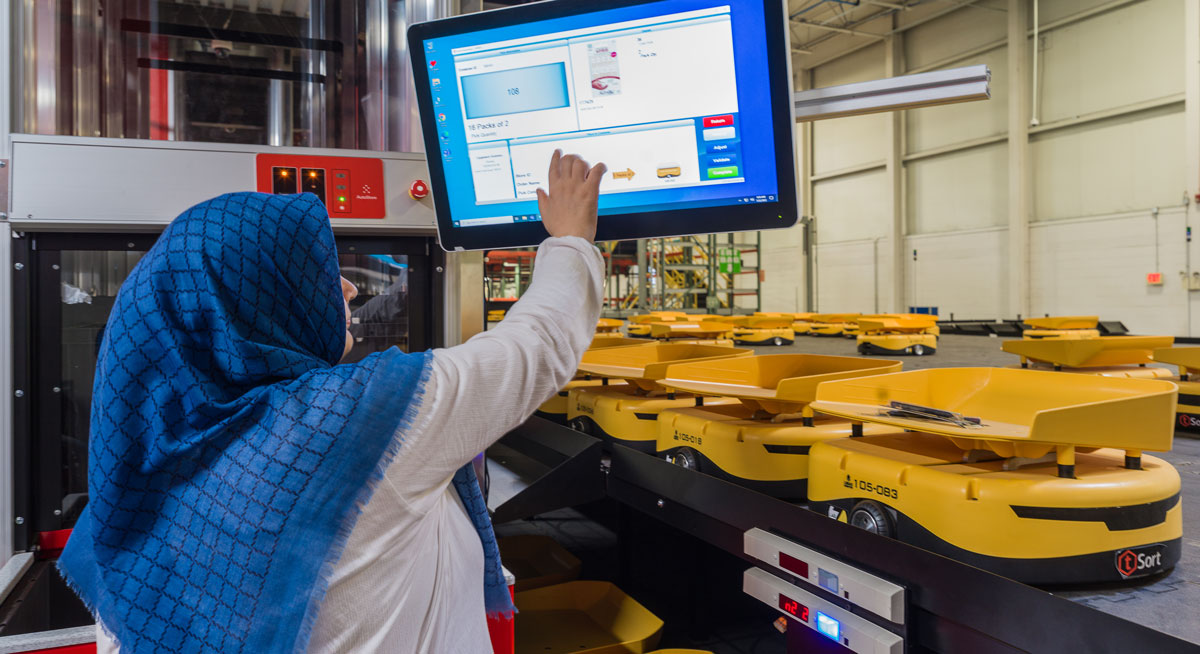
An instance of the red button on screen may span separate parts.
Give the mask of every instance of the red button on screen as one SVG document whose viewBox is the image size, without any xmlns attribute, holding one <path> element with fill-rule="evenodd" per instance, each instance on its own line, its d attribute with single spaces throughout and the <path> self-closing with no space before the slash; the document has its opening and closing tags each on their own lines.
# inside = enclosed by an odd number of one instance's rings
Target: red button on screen
<svg viewBox="0 0 1200 654">
<path fill-rule="evenodd" d="M 707 117 L 703 119 L 703 125 L 705 128 L 722 126 L 728 126 L 733 125 L 734 120 L 732 115 L 723 115 L 719 116 Z"/>
</svg>

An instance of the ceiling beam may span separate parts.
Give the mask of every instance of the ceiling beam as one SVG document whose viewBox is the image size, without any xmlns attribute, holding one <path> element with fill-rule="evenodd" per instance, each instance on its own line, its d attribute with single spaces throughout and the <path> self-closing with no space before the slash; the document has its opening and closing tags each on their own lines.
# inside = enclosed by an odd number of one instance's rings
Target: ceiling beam
<svg viewBox="0 0 1200 654">
<path fill-rule="evenodd" d="M 886 35 L 865 32 L 848 28 L 812 22 L 800 19 L 792 19 L 792 23 L 802 26 L 826 30 L 834 32 L 856 36 L 878 40 L 883 40 Z"/>
</svg>

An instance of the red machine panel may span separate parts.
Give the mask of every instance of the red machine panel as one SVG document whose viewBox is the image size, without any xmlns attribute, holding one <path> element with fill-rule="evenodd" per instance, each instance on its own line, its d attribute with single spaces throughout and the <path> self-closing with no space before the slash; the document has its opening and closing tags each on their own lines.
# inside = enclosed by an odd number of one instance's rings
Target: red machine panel
<svg viewBox="0 0 1200 654">
<path fill-rule="evenodd" d="M 257 188 L 259 192 L 281 194 L 311 192 L 319 196 L 327 207 L 332 218 L 382 219 L 386 217 L 385 189 L 382 160 L 373 158 L 267 154 L 258 154 L 256 160 Z"/>
</svg>

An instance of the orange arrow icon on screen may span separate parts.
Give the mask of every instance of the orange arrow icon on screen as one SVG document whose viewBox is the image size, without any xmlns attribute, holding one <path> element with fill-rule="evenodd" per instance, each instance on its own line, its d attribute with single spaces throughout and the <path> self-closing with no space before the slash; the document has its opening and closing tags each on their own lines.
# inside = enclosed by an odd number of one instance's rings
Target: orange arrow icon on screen
<svg viewBox="0 0 1200 654">
<path fill-rule="evenodd" d="M 624 171 L 617 171 L 612 174 L 615 179 L 631 179 L 635 176 L 635 172 L 628 168 Z"/>
</svg>

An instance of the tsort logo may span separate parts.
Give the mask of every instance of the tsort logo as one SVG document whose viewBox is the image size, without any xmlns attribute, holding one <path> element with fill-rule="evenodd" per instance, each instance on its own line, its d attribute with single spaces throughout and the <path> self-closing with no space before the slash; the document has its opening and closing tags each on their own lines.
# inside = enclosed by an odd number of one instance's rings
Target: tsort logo
<svg viewBox="0 0 1200 654">
<path fill-rule="evenodd" d="M 1139 573 L 1148 573 L 1162 567 L 1162 544 L 1126 549 L 1117 552 L 1115 556 L 1115 565 L 1117 570 L 1123 577 L 1127 578 Z"/>
<path fill-rule="evenodd" d="M 1193 414 L 1180 413 L 1178 416 L 1178 426 L 1185 429 L 1200 429 L 1200 416 L 1192 415 Z"/>
</svg>

